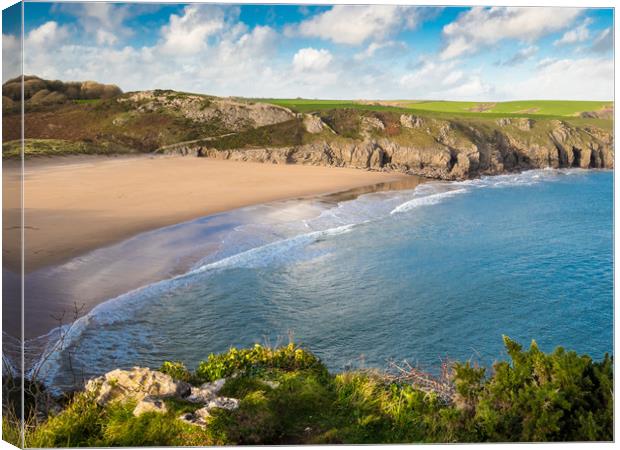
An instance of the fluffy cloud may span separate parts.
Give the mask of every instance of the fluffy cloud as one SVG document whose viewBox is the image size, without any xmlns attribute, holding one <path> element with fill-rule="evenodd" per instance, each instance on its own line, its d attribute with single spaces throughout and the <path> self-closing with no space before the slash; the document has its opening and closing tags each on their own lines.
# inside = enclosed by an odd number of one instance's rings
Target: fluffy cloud
<svg viewBox="0 0 620 450">
<path fill-rule="evenodd" d="M 119 42 L 119 37 L 126 37 L 131 35 L 132 31 L 123 25 L 124 21 L 131 16 L 130 5 L 119 5 L 111 3 L 72 3 L 70 4 L 57 4 L 56 8 L 64 13 L 72 15 L 78 19 L 78 21 L 88 36 L 93 36 L 97 44 L 104 45 L 113 45 Z"/>
<path fill-rule="evenodd" d="M 204 5 L 194 4 L 185 7 L 182 15 L 171 15 L 169 24 L 162 28 L 162 34 L 163 42 L 161 46 L 164 53 L 173 54 L 195 54 L 207 48 L 207 39 L 211 36 L 224 30 L 226 26 L 226 19 L 225 10 L 213 5 Z"/>
<path fill-rule="evenodd" d="M 38 47 L 41 48 L 46 47 L 50 47 L 58 45 L 68 38 L 69 34 L 66 27 L 59 26 L 57 22 L 53 21 L 49 21 L 29 32 L 25 41 L 25 51 Z"/>
<path fill-rule="evenodd" d="M 613 99 L 614 78 L 613 77 L 614 65 L 612 59 L 598 58 L 581 58 L 574 59 L 547 60 L 544 65 L 539 64 L 537 71 L 531 76 L 502 88 L 509 98 L 517 95 L 521 98 L 555 99 L 594 100 L 608 101 Z"/>
<path fill-rule="evenodd" d="M 440 56 L 445 60 L 476 52 L 482 48 L 492 46 L 505 39 L 514 39 L 531 43 L 545 35 L 562 30 L 571 24 L 580 14 L 581 10 L 574 8 L 538 8 L 516 7 L 509 8 L 501 7 L 475 7 L 460 15 L 456 21 L 446 25 L 443 29 L 445 44 Z"/>
<path fill-rule="evenodd" d="M 563 45 L 568 45 L 586 41 L 589 37 L 589 31 L 588 27 L 592 22 L 592 18 L 586 18 L 578 27 L 571 29 L 564 33 L 562 37 L 554 42 L 554 46 Z"/>
<path fill-rule="evenodd" d="M 484 81 L 479 73 L 468 73 L 458 67 L 458 61 L 436 61 L 429 59 L 423 61 L 419 69 L 404 75 L 399 79 L 399 84 L 403 94 L 401 98 L 426 99 L 477 100 L 487 98 L 493 91 L 493 87 Z"/>
<path fill-rule="evenodd" d="M 296 34 L 307 37 L 316 37 L 341 44 L 360 45 L 370 38 L 379 39 L 394 34 L 403 29 L 413 29 L 419 21 L 419 13 L 417 8 L 413 7 L 381 5 L 366 5 L 362 6 L 342 5 L 337 5 L 327 11 L 302 22 L 298 26 L 287 29 L 287 34 L 292 35 Z"/>
<path fill-rule="evenodd" d="M 293 56 L 293 66 L 295 71 L 299 72 L 314 71 L 314 72 L 326 70 L 333 58 L 332 54 L 328 50 L 324 49 L 317 50 L 313 48 L 302 48 Z"/>
<path fill-rule="evenodd" d="M 385 23 L 404 28 L 414 25 L 415 21 L 382 13 L 391 20 L 376 21 L 376 35 L 366 36 L 366 29 L 353 40 L 353 33 L 345 34 L 347 41 L 364 44 L 356 48 L 347 46 L 309 45 L 303 40 L 285 39 L 281 32 L 269 26 L 249 27 L 240 20 L 238 7 L 227 8 L 204 4 L 190 5 L 170 16 L 166 25 L 154 30 L 148 45 L 138 46 L 121 33 L 109 37 L 105 32 L 113 21 L 112 10 L 104 8 L 84 11 L 77 25 L 61 26 L 52 20 L 32 30 L 26 35 L 25 72 L 47 78 L 69 80 L 93 80 L 120 85 L 126 91 L 158 88 L 226 95 L 262 97 L 373 98 L 440 98 L 458 100 L 494 100 L 530 97 L 563 98 L 609 97 L 613 81 L 610 58 L 586 58 L 579 60 L 565 60 L 560 47 L 555 47 L 555 59 L 533 62 L 539 44 L 515 31 L 506 31 L 499 39 L 510 37 L 525 42 L 513 56 L 486 71 L 484 62 L 475 70 L 465 57 L 442 59 L 439 54 L 427 55 L 414 64 L 408 60 L 416 49 L 413 41 L 410 49 Z M 492 45 L 491 40 L 480 37 L 491 32 L 483 26 L 475 40 L 466 33 L 453 32 L 446 39 L 453 47 L 460 43 L 466 53 Z M 19 74 L 19 63 L 6 63 L 10 55 L 19 55 L 17 39 L 3 36 L 4 79 Z M 589 44 L 593 51 L 604 51 L 612 46 L 613 31 L 609 28 L 600 32 Z M 351 7 L 350 19 L 377 17 L 377 9 L 370 7 Z M 517 20 L 506 9 L 481 9 L 477 11 L 484 16 L 496 10 L 491 21 Z M 101 35 L 85 33 L 87 18 L 100 24 Z M 498 67 L 518 64 L 530 60 L 516 72 Z M 341 8 L 335 7 L 308 20 L 318 19 Z M 420 21 L 421 13 L 413 9 L 415 19 Z M 556 29 L 560 24 L 550 24 L 545 30 Z M 454 23 L 464 23 L 462 14 Z M 128 18 L 136 11 L 123 12 Z M 293 45 L 297 52 L 288 53 Z M 531 78 L 526 78 L 527 71 L 531 72 Z"/>
</svg>

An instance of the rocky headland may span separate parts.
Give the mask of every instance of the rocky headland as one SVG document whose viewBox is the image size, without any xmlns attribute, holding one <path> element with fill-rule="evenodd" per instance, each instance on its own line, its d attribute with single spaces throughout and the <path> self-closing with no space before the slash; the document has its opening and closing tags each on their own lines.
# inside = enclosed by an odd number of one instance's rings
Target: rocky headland
<svg viewBox="0 0 620 450">
<path fill-rule="evenodd" d="M 611 112 L 582 112 L 573 116 L 538 116 L 525 114 L 451 113 L 422 112 L 382 105 L 358 104 L 354 107 L 318 108 L 314 111 L 297 111 L 262 100 L 218 97 L 162 90 L 122 93 L 117 87 L 88 82 L 63 83 L 27 76 L 26 109 L 26 156 L 77 153 L 145 153 L 170 154 L 262 163 L 319 165 L 399 172 L 446 180 L 461 180 L 486 175 L 540 168 L 614 168 L 614 148 Z M 19 149 L 19 114 L 15 112 L 15 80 L 3 85 L 3 100 L 5 139 L 3 153 L 5 157 L 17 156 Z"/>
</svg>

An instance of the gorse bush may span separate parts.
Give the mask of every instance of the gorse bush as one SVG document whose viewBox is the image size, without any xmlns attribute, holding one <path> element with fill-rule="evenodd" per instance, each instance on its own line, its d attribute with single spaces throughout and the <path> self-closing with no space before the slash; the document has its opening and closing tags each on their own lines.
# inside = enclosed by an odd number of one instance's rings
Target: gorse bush
<svg viewBox="0 0 620 450">
<path fill-rule="evenodd" d="M 192 374 L 179 362 L 165 362 L 160 369 L 176 379 L 183 379 L 195 384 L 224 377 L 228 379 L 219 395 L 240 399 L 239 409 L 232 411 L 214 409 L 205 429 L 179 421 L 179 415 L 194 411 L 202 406 L 179 399 L 166 399 L 167 413 L 146 413 L 138 417 L 132 415 L 134 403 L 111 403 L 105 407 L 98 406 L 93 396 L 85 393 L 77 393 L 60 413 L 26 431 L 26 447 L 186 445 L 196 446 L 241 444 L 402 443 L 425 442 L 429 443 L 539 441 L 613 441 L 613 360 L 607 355 L 599 361 L 558 348 L 552 353 L 543 353 L 533 341 L 528 351 L 509 338 L 503 338 L 510 360 L 496 363 L 491 369 L 476 367 L 469 363 L 454 364 L 451 381 L 455 393 L 448 403 L 433 391 L 426 392 L 378 371 L 358 371 L 330 374 L 317 357 L 293 344 L 273 350 L 259 345 L 249 349 L 232 349 L 222 354 L 209 356 Z M 16 441 L 20 431 L 3 419 L 5 437 Z"/>
<path fill-rule="evenodd" d="M 196 370 L 195 377 L 196 381 L 201 382 L 213 381 L 217 379 L 228 377 L 236 373 L 243 373 L 250 370 L 265 369 L 281 369 L 286 371 L 324 368 L 320 361 L 312 354 L 292 344 L 279 348 L 273 349 L 256 344 L 252 349 L 241 349 L 231 348 L 227 353 L 217 354 L 210 354 L 207 360 L 200 362 Z"/>
<path fill-rule="evenodd" d="M 160 368 L 159 371 L 166 374 L 170 375 L 174 380 L 178 380 L 182 381 L 189 382 L 191 378 L 191 373 L 182 362 L 177 362 L 165 361 Z"/>
<path fill-rule="evenodd" d="M 581 356 L 558 347 L 553 353 L 544 354 L 533 341 L 528 351 L 523 351 L 521 346 L 504 336 L 505 347 L 513 363 L 501 362 L 495 364 L 493 376 L 485 380 L 473 374 L 472 370 L 461 366 L 457 370 L 457 381 L 460 395 L 469 395 L 473 400 L 470 411 L 472 421 L 482 430 L 481 437 L 488 440 L 501 441 L 599 440 L 612 440 L 613 412 L 612 360 L 607 354 L 601 362 L 593 362 L 589 356 Z"/>
</svg>

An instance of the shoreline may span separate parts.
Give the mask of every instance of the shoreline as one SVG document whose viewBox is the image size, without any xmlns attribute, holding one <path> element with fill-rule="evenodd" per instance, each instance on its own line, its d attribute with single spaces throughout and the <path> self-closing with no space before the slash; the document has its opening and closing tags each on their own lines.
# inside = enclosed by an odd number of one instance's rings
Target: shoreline
<svg viewBox="0 0 620 450">
<path fill-rule="evenodd" d="M 266 176 L 285 183 L 285 189 L 278 190 L 276 186 L 245 198 L 234 197 L 234 202 L 223 208 L 196 208 L 196 202 L 185 205 L 191 209 L 162 217 L 161 221 L 140 222 L 140 216 L 133 217 L 133 222 L 138 228 L 125 227 L 121 230 L 106 230 L 99 245 L 91 240 L 71 247 L 72 252 L 57 252 L 64 236 L 78 240 L 79 231 L 77 227 L 92 219 L 86 204 L 81 204 L 85 216 L 80 220 L 74 220 L 80 210 L 71 215 L 51 214 L 52 206 L 39 212 L 27 210 L 26 225 L 30 216 L 41 219 L 41 215 L 48 214 L 50 219 L 32 228 L 26 228 L 26 257 L 29 268 L 25 276 L 25 308 L 38 314 L 26 316 L 25 337 L 29 339 L 41 337 L 60 324 L 54 318 L 64 314 L 66 322 L 71 322 L 74 305 L 83 306 L 78 316 L 85 315 L 97 305 L 135 289 L 185 272 L 199 261 L 216 253 L 222 237 L 239 223 L 251 221 L 256 209 L 270 209 L 270 220 L 303 220 L 316 215 L 320 204 L 333 205 L 368 193 L 391 190 L 412 189 L 426 180 L 417 176 L 310 166 L 273 166 L 263 164 L 225 161 L 212 164 L 213 160 L 199 159 L 199 164 L 203 161 L 213 170 L 234 170 L 239 175 L 266 171 Z M 88 176 L 98 169 L 127 171 L 158 163 L 181 165 L 184 174 L 203 174 L 206 167 L 195 164 L 196 158 L 176 157 L 136 158 L 80 157 L 63 159 L 60 164 L 46 160 L 26 171 L 26 195 L 34 195 L 32 179 L 39 189 L 48 186 L 50 181 L 56 181 L 56 195 L 63 195 L 62 188 L 68 181 Z M 94 222 L 96 232 L 119 221 L 113 217 L 107 220 Z M 15 325 L 10 319 L 12 311 L 5 311 L 4 328 L 11 333 Z M 38 232 L 40 237 L 45 231 L 48 238 L 35 245 L 29 243 Z M 290 177 L 304 176 L 301 187 L 290 185 Z M 93 195 L 89 188 L 83 192 L 74 192 L 79 199 L 81 195 Z M 177 199 L 188 193 L 182 190 L 172 196 Z M 227 201 L 220 188 L 218 202 Z M 59 227 L 61 223 L 73 226 L 72 231 Z M 48 244 L 48 252 L 42 253 L 42 242 Z M 10 267 L 5 266 L 4 275 L 11 277 Z M 29 259 L 34 255 L 40 256 L 35 263 Z M 120 188 L 127 192 L 131 190 L 126 184 Z M 50 193 L 40 191 L 43 198 Z M 195 178 L 188 185 L 199 183 Z M 5 239 L 10 230 L 4 229 Z M 194 166 L 188 172 L 186 165 Z"/>
<path fill-rule="evenodd" d="M 144 232 L 248 206 L 276 201 L 334 195 L 357 189 L 363 193 L 365 188 L 386 183 L 400 182 L 418 184 L 423 178 L 403 174 L 367 171 L 358 169 L 296 165 L 272 165 L 250 162 L 223 161 L 205 158 L 190 158 L 179 156 L 75 156 L 26 161 L 24 189 L 25 205 L 25 273 L 63 263 L 97 249 L 117 243 Z M 16 180 L 19 173 L 16 165 L 4 163 L 3 174 L 5 178 L 4 213 L 8 223 L 14 223 L 20 211 L 15 201 L 18 195 Z M 14 271 L 19 267 L 19 247 L 10 245 L 17 242 L 18 228 L 3 229 L 5 268 Z"/>
</svg>

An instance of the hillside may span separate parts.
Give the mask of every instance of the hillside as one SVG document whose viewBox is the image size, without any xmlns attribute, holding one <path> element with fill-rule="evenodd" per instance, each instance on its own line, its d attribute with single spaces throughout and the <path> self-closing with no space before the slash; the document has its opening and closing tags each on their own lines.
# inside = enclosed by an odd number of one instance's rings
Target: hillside
<svg viewBox="0 0 620 450">
<path fill-rule="evenodd" d="M 559 348 L 548 354 L 541 351 L 533 340 L 529 351 L 505 337 L 504 341 L 510 360 L 495 363 L 492 369 L 479 368 L 469 362 L 446 364 L 440 376 L 429 375 L 405 364 L 390 371 L 360 370 L 332 374 L 314 354 L 293 345 L 274 349 L 259 346 L 210 356 L 191 373 L 179 362 L 165 362 L 158 371 L 145 368 L 112 371 L 85 384 L 85 390 L 61 399 L 55 398 L 27 383 L 26 407 L 27 426 L 25 438 L 27 447 L 196 446 L 224 445 L 422 443 L 564 441 L 613 441 L 613 360 L 606 355 L 599 361 Z M 17 444 L 19 435 L 14 416 L 3 415 L 3 438 Z M 9 382 L 4 384 L 5 412 L 14 406 Z"/>
<path fill-rule="evenodd" d="M 613 168 L 613 143 L 611 106 L 604 102 L 510 102 L 485 105 L 461 102 L 379 102 L 224 98 L 162 90 L 122 93 L 110 87 L 89 88 L 89 83 L 67 83 L 65 87 L 50 91 L 57 84 L 34 77 L 27 82 L 42 89 L 27 97 L 25 118 L 26 156 L 83 153 L 99 153 L 103 154 L 153 152 L 272 163 L 344 166 L 364 169 L 402 172 L 444 179 L 465 179 L 481 175 L 548 167 Z M 19 153 L 20 115 L 8 106 L 4 111 L 4 130 L 3 157 L 16 157 Z M 3 95 L 8 98 L 14 87 L 14 82 L 3 85 Z M 32 102 L 38 98 L 58 97 L 64 95 L 58 102 Z"/>
</svg>

